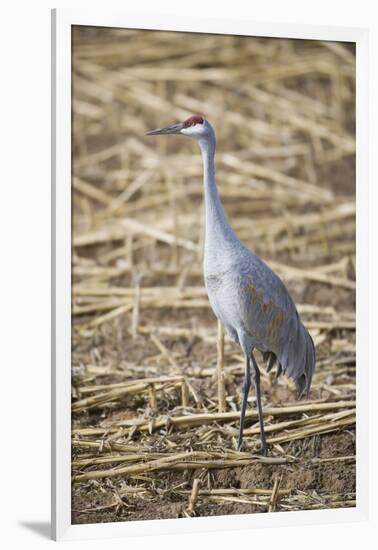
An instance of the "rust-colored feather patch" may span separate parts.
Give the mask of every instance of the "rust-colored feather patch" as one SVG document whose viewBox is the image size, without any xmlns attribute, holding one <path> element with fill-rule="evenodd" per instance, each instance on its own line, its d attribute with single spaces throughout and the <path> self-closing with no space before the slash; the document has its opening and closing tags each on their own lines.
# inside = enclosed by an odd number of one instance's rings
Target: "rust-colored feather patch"
<svg viewBox="0 0 378 550">
<path fill-rule="evenodd" d="M 203 124 L 204 118 L 199 115 L 193 115 L 184 121 L 184 126 L 185 128 L 196 125 L 197 124 Z"/>
</svg>

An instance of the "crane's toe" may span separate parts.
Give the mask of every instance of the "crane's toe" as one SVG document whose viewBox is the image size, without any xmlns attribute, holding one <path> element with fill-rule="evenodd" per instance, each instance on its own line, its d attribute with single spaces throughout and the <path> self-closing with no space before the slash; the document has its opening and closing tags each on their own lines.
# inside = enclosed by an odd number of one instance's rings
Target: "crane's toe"
<svg viewBox="0 0 378 550">
<path fill-rule="evenodd" d="M 243 450 L 244 443 L 244 440 L 243 439 L 240 439 L 238 440 L 237 451 L 240 452 Z"/>
<path fill-rule="evenodd" d="M 268 454 L 268 446 L 266 442 L 265 442 L 261 444 L 260 452 L 262 456 L 267 456 Z"/>
</svg>

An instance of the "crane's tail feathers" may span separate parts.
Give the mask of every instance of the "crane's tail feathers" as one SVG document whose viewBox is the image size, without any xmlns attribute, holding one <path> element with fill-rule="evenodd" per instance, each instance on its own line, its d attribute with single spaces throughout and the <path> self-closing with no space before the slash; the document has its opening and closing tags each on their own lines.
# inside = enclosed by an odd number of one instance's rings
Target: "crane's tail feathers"
<svg viewBox="0 0 378 550">
<path fill-rule="evenodd" d="M 305 397 L 308 397 L 311 385 L 312 379 L 313 374 L 315 369 L 315 347 L 311 336 L 304 326 L 302 325 L 305 336 L 305 352 L 304 359 L 301 370 L 295 378 L 298 399 L 301 399 Z"/>
<path fill-rule="evenodd" d="M 267 370 L 268 374 L 274 366 L 276 362 L 277 359 L 274 353 L 272 352 L 264 352 L 263 355 L 263 360 L 267 362 L 266 372 Z"/>
<path fill-rule="evenodd" d="M 281 363 L 278 362 L 277 364 L 276 379 L 282 374 L 283 370 Z"/>
<path fill-rule="evenodd" d="M 282 366 L 280 362 L 278 362 L 277 357 L 274 352 L 262 352 L 263 360 L 268 363 L 267 364 L 266 371 L 269 373 L 275 365 L 277 363 L 276 378 L 280 376 L 283 371 Z"/>
<path fill-rule="evenodd" d="M 297 315 L 287 327 L 286 333 L 281 340 L 281 346 L 275 351 L 267 351 L 262 353 L 263 360 L 268 363 L 266 369 L 269 373 L 277 363 L 276 379 L 283 373 L 293 379 L 296 385 L 298 399 L 308 397 L 315 368 L 315 347 L 311 336 Z"/>
<path fill-rule="evenodd" d="M 287 326 L 287 331 L 282 341 L 282 346 L 278 355 L 278 361 L 282 366 L 283 372 L 287 374 L 295 382 L 299 399 L 308 396 L 311 385 L 313 373 L 315 369 L 315 349 L 313 341 L 309 333 L 302 323 L 298 315 L 292 322 L 291 326 Z"/>
</svg>

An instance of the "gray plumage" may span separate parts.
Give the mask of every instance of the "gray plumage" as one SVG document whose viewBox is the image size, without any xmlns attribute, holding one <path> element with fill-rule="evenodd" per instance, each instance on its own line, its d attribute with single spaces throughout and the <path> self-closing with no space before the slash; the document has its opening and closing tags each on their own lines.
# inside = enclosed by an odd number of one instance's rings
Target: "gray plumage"
<svg viewBox="0 0 378 550">
<path fill-rule="evenodd" d="M 266 444 L 261 405 L 259 371 L 253 353 L 254 348 L 261 351 L 270 371 L 276 361 L 278 375 L 281 371 L 295 381 L 299 397 L 308 395 L 315 366 L 315 349 L 311 336 L 302 323 L 292 298 L 281 279 L 257 256 L 239 241 L 227 220 L 219 195 L 215 179 L 214 160 L 216 140 L 214 130 L 208 121 L 198 116 L 192 116 L 186 121 L 167 128 L 155 130 L 148 134 L 179 133 L 193 137 L 198 141 L 203 159 L 204 177 L 205 214 L 204 279 L 211 307 L 217 318 L 221 320 L 231 338 L 240 345 L 246 358 L 246 362 L 238 448 L 242 445 L 243 426 L 251 373 L 253 378 L 256 390 L 263 451 L 266 455 Z"/>
</svg>

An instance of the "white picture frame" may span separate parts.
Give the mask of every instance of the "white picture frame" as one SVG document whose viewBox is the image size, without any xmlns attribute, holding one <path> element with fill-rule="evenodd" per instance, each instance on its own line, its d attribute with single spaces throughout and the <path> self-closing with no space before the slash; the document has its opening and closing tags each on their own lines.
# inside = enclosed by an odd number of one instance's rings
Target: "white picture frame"
<svg viewBox="0 0 378 550">
<path fill-rule="evenodd" d="M 368 30 L 352 28 L 253 22 L 244 20 L 227 21 L 197 17 L 184 18 L 139 14 L 126 11 L 114 12 L 92 8 L 88 11 L 72 10 L 53 10 L 52 15 L 52 253 L 52 533 L 55 540 L 97 539 L 135 535 L 235 529 L 358 521 L 368 518 L 368 381 L 369 377 L 368 336 L 368 117 L 367 109 L 368 81 L 367 67 Z M 241 515 L 79 525 L 71 525 L 71 219 L 71 25 L 80 25 L 189 32 L 230 34 L 355 42 L 357 59 L 357 101 L 356 105 L 357 131 L 357 175 L 356 190 L 357 212 L 357 457 L 357 504 L 355 508 L 268 514 Z"/>
</svg>

